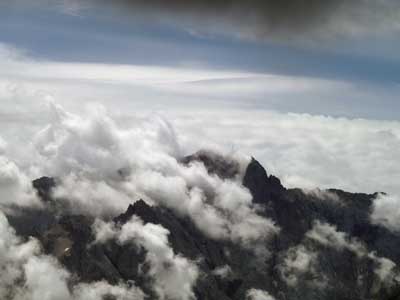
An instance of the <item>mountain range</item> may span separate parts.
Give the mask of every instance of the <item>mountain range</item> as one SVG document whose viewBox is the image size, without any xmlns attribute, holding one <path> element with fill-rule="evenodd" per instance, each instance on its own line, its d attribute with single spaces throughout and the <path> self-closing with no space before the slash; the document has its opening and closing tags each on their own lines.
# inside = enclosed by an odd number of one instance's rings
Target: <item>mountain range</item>
<svg viewBox="0 0 400 300">
<path fill-rule="evenodd" d="M 33 185 L 45 208 L 19 208 L 17 213 L 6 213 L 8 222 L 18 236 L 25 240 L 33 237 L 39 241 L 44 253 L 52 257 L 73 276 L 68 277 L 68 284 L 106 282 L 111 285 L 122 285 L 141 289 L 143 299 L 158 299 L 239 300 L 244 299 L 261 300 L 334 299 L 338 300 L 379 299 L 400 299 L 400 236 L 387 228 L 370 220 L 374 201 L 379 194 L 351 193 L 336 189 L 316 190 L 289 189 L 283 186 L 278 178 L 269 174 L 254 157 L 247 166 L 241 183 L 252 195 L 252 204 L 258 216 L 270 221 L 276 229 L 260 240 L 242 238 L 239 243 L 231 239 L 218 239 L 204 232 L 201 227 L 207 225 L 208 220 L 194 222 L 192 218 L 169 207 L 134 198 L 124 213 L 100 221 L 89 215 L 72 213 L 62 207 L 53 192 L 59 183 L 57 178 L 43 177 L 33 181 Z M 204 165 L 210 175 L 226 180 L 237 176 L 239 166 L 221 156 L 198 152 L 181 160 L 180 164 L 189 164 L 195 161 Z M 103 295 L 103 299 L 120 299 L 111 293 Z M 152 239 L 148 236 L 162 237 L 167 239 Z"/>
</svg>

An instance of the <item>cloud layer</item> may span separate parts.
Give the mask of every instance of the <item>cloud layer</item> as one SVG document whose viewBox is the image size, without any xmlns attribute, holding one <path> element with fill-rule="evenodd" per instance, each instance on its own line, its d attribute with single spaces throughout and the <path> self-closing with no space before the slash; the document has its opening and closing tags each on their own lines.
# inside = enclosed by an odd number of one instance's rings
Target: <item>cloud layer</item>
<svg viewBox="0 0 400 300">
<path fill-rule="evenodd" d="M 245 106 L 249 97 L 264 97 L 268 103 L 289 109 L 293 106 L 325 106 L 324 100 L 310 102 L 313 92 L 316 98 L 324 99 L 326 94 L 333 94 L 344 99 L 355 97 L 360 91 L 346 89 L 346 84 L 337 82 L 223 71 L 189 70 L 166 68 L 46 62 L 38 62 L 24 55 L 23 51 L 2 45 L 1 49 L 0 96 L 2 103 L 0 123 L 2 128 L 0 147 L 2 169 L 1 181 L 15 183 L 6 187 L 27 203 L 34 200 L 29 189 L 29 180 L 46 174 L 57 175 L 64 170 L 64 175 L 75 168 L 82 169 L 88 168 L 98 176 L 109 177 L 110 167 L 121 168 L 132 160 L 135 154 L 130 154 L 129 147 L 138 147 L 132 140 L 145 138 L 151 140 L 148 145 L 140 145 L 141 149 L 158 147 L 174 158 L 205 148 L 215 149 L 226 153 L 238 151 L 255 156 L 272 173 L 279 176 L 286 186 L 308 188 L 340 188 L 351 191 L 386 192 L 396 198 L 400 193 L 396 179 L 400 176 L 399 154 L 400 138 L 400 122 L 344 118 L 316 115 L 272 112 L 258 109 L 262 103 L 255 102 Z M 114 191 L 107 183 L 97 180 L 95 190 L 89 198 L 106 204 L 104 195 L 121 198 L 121 205 L 113 204 L 112 210 L 119 212 L 131 197 Z M 89 183 L 73 174 L 69 174 L 63 180 L 78 187 L 70 197 L 74 199 L 82 198 L 81 190 L 87 191 Z M 92 102 L 100 102 L 108 108 L 107 118 L 102 119 L 104 114 L 97 106 L 89 106 L 88 118 L 80 116 L 83 107 Z M 92 208 L 94 214 L 100 214 L 102 209 L 87 202 L 86 209 Z M 74 114 L 57 109 L 57 105 L 48 105 L 55 100 Z M 147 182 L 141 186 L 140 195 L 153 188 Z M 395 107 L 380 102 L 378 106 L 395 111 Z M 176 170 L 180 175 L 187 177 L 187 171 Z M 213 179 L 213 189 L 222 185 Z M 151 173 L 150 178 L 156 182 L 158 177 Z M 158 139 L 156 135 L 164 135 L 167 140 Z M 102 164 L 94 163 L 94 158 L 101 159 Z M 154 120 L 146 123 L 149 114 Z M 135 130 L 144 124 L 144 130 Z M 197 192 L 194 188 L 191 195 L 195 196 Z M 352 110 L 347 105 L 342 110 Z M 360 103 L 356 108 L 367 106 Z M 361 98 L 369 103 L 362 93 Z M 229 106 L 224 102 L 229 98 Z"/>
<path fill-rule="evenodd" d="M 24 55 L 23 51 L 2 45 L 0 55 L 3 59 L 0 74 L 0 97 L 3 102 L 0 121 L 3 130 L 0 142 L 1 168 L 0 184 L 8 186 L 3 190 L 21 205 L 37 201 L 29 186 L 30 179 L 44 175 L 62 176 L 65 185 L 58 190 L 60 197 L 69 194 L 70 206 L 99 215 L 124 210 L 133 197 L 143 196 L 154 202 L 161 201 L 159 195 L 173 182 L 177 187 L 168 203 L 182 213 L 191 215 L 201 226 L 204 215 L 198 213 L 198 203 L 204 203 L 201 197 L 214 193 L 214 206 L 219 208 L 206 215 L 216 224 L 213 234 L 239 240 L 256 233 L 259 229 L 273 226 L 259 220 L 244 221 L 249 214 L 256 215 L 252 209 L 242 209 L 244 215 L 220 221 L 219 214 L 226 209 L 235 211 L 234 207 L 224 207 L 224 199 L 218 196 L 230 190 L 239 196 L 238 204 L 248 207 L 249 195 L 232 183 L 208 176 L 203 168 L 195 164 L 185 168 L 176 163 L 178 158 L 202 148 L 209 148 L 228 153 L 240 152 L 253 155 L 265 165 L 268 172 L 279 176 L 287 187 L 326 188 L 336 187 L 355 192 L 387 192 L 394 200 L 400 193 L 396 179 L 400 176 L 399 154 L 400 138 L 400 122 L 342 118 L 317 115 L 271 112 L 244 105 L 243 97 L 254 97 L 254 92 L 274 103 L 291 103 L 296 101 L 282 99 L 283 95 L 319 90 L 335 94 L 339 90 L 352 97 L 354 91 L 346 90 L 346 83 L 237 72 L 88 64 L 38 62 Z M 125 167 L 123 174 L 137 181 L 134 185 L 124 182 L 122 193 L 120 178 L 114 172 Z M 86 115 L 82 115 L 82 107 L 94 100 L 106 105 L 108 112 L 96 105 L 88 106 Z M 151 112 L 154 106 L 152 100 L 160 104 L 161 112 L 169 121 Z M 189 199 L 190 206 L 181 208 L 177 199 Z M 54 104 L 54 99 L 75 113 L 70 113 Z M 226 106 L 224 98 L 236 99 L 237 103 Z M 390 206 L 376 205 L 378 215 L 385 210 Z M 233 224 L 241 224 L 253 229 L 250 235 L 244 227 L 237 228 Z M 110 203 L 106 198 L 117 198 L 121 201 Z M 162 94 L 168 95 L 168 101 L 158 97 Z M 9 197 L 2 197 L 3 205 Z M 308 101 L 306 92 L 302 101 Z M 151 159 L 146 154 L 153 151 Z M 210 210 L 205 202 L 205 211 Z"/>
</svg>

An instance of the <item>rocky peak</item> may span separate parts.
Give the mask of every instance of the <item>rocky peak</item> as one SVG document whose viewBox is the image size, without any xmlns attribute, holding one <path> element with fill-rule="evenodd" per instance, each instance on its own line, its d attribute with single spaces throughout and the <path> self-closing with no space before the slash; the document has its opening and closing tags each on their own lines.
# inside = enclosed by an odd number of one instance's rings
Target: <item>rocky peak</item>
<svg viewBox="0 0 400 300">
<path fill-rule="evenodd" d="M 202 150 L 192 155 L 187 156 L 182 159 L 182 163 L 187 164 L 194 161 L 202 162 L 210 174 L 215 174 L 222 178 L 232 178 L 236 176 L 239 172 L 239 163 L 236 161 L 226 156 L 221 155 L 210 151 Z"/>
<path fill-rule="evenodd" d="M 36 189 L 38 195 L 43 201 L 47 202 L 51 200 L 51 196 L 50 195 L 52 190 L 56 185 L 56 181 L 54 178 L 50 177 L 43 176 L 43 177 L 37 179 L 32 182 L 33 187 Z"/>
<path fill-rule="evenodd" d="M 272 175 L 269 176 L 264 168 L 256 159 L 252 158 L 252 159 L 247 168 L 245 175 L 243 179 L 243 185 L 248 188 L 251 193 L 253 197 L 253 202 L 260 204 L 266 204 L 274 198 L 274 196 L 278 196 L 286 191 L 285 187 L 283 186 L 278 178 Z"/>
<path fill-rule="evenodd" d="M 133 204 L 130 204 L 127 210 L 123 213 L 118 216 L 114 219 L 114 222 L 121 224 L 125 224 L 127 222 L 135 215 L 142 218 L 143 220 L 147 222 L 158 223 L 155 211 L 151 206 L 147 204 L 144 200 L 140 199 Z"/>
</svg>

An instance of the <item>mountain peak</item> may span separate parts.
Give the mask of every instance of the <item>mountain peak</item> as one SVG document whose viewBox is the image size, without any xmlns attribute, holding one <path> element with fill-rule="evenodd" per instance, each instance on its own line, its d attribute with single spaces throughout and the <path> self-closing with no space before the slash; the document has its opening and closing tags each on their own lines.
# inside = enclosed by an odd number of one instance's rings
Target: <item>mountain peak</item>
<svg viewBox="0 0 400 300">
<path fill-rule="evenodd" d="M 187 156 L 182 159 L 182 163 L 187 164 L 192 163 L 190 162 L 197 161 L 203 163 L 205 167 L 210 174 L 215 174 L 222 178 L 232 178 L 236 176 L 239 172 L 239 163 L 233 159 L 227 156 L 224 156 L 215 152 L 205 150 L 201 150 L 191 155 Z"/>
<path fill-rule="evenodd" d="M 32 184 L 33 186 L 36 190 L 38 195 L 43 201 L 47 202 L 51 200 L 50 194 L 52 189 L 56 186 L 56 181 L 55 179 L 51 177 L 44 176 L 33 181 Z"/>
<path fill-rule="evenodd" d="M 254 203 L 265 204 L 273 197 L 285 191 L 285 187 L 283 186 L 278 178 L 272 175 L 269 176 L 263 166 L 253 157 L 246 170 L 245 175 L 243 179 L 243 185 L 248 188 L 252 195 Z"/>
<path fill-rule="evenodd" d="M 134 215 L 138 216 L 144 219 L 154 219 L 154 211 L 152 207 L 146 203 L 143 199 L 139 199 L 139 200 L 129 205 L 129 206 L 125 212 L 115 218 L 114 221 L 117 223 L 124 224 L 129 221 L 132 217 Z"/>
</svg>

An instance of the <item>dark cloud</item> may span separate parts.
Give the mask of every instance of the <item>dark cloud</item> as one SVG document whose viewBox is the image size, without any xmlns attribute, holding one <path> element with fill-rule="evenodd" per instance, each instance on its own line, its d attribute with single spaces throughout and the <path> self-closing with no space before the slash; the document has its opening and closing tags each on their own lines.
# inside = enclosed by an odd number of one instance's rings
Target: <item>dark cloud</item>
<svg viewBox="0 0 400 300">
<path fill-rule="evenodd" d="M 85 14 L 97 14 L 104 10 L 107 16 L 113 16 L 120 19 L 127 17 L 132 19 L 143 18 L 149 23 L 165 22 L 179 26 L 200 34 L 220 33 L 242 37 L 259 39 L 300 40 L 328 39 L 340 37 L 352 37 L 366 34 L 383 36 L 389 33 L 399 33 L 400 23 L 400 2 L 396 0 L 383 0 L 379 1 L 363 0 L 216 0 L 115 0 L 38 0 L 34 2 L 25 0 L 16 0 L 11 4 L 0 4 L 0 6 L 45 7 L 55 7 L 67 14 L 81 16 Z"/>
<path fill-rule="evenodd" d="M 400 3 L 391 0 L 383 1 L 355 0 L 263 0 L 250 0 L 246 1 L 238 0 L 172 0 L 168 1 L 156 0 L 118 0 L 112 2 L 111 6 L 116 7 L 127 13 L 131 13 L 157 16 L 158 18 L 171 20 L 178 23 L 192 26 L 198 31 L 226 32 L 237 35 L 258 38 L 294 39 L 307 35 L 329 37 L 336 35 L 351 35 L 374 31 L 396 30 L 397 18 L 400 8 Z M 101 0 L 97 5 L 111 5 Z"/>
<path fill-rule="evenodd" d="M 233 24 L 247 29 L 257 34 L 262 34 L 274 31 L 278 31 L 287 32 L 309 30 L 318 23 L 322 22 L 341 7 L 345 1 L 341 0 L 327 0 L 323 1 L 317 0 L 250 0 L 246 1 L 236 0 L 207 0 L 203 1 L 199 0 L 175 0 L 167 1 L 155 0 L 151 1 L 137 0 L 123 0 L 113 3 L 121 8 L 128 9 L 132 11 L 153 12 L 163 13 L 173 16 L 198 19 L 211 22 Z"/>
<path fill-rule="evenodd" d="M 130 5 L 134 8 L 139 7 L 146 9 L 155 9 L 166 12 L 185 13 L 196 15 L 206 15 L 216 18 L 221 17 L 230 18 L 234 21 L 240 23 L 252 22 L 257 23 L 261 26 L 265 26 L 269 28 L 277 28 L 298 29 L 310 26 L 315 22 L 320 21 L 340 7 L 344 1 L 342 0 L 328 0 L 324 1 L 316 0 L 250 0 L 246 1 L 236 0 L 220 0 L 210 1 L 192 0 L 186 1 L 180 0 L 164 1 L 156 0 L 150 1 L 135 0 L 131 1 L 121 1 L 120 4 Z"/>
</svg>

